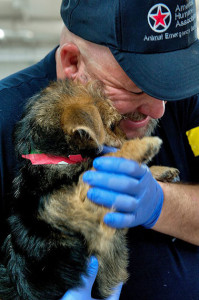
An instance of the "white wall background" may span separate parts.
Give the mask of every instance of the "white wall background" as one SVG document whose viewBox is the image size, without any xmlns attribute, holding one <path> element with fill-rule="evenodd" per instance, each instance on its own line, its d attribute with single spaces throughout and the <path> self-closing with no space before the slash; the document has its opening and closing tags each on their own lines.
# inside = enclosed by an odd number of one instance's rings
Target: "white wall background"
<svg viewBox="0 0 199 300">
<path fill-rule="evenodd" d="M 0 0 L 0 80 L 10 74 L 30 65 L 38 61 L 59 43 L 59 38 L 62 26 L 62 23 L 60 15 L 60 10 L 61 0 Z"/>
<path fill-rule="evenodd" d="M 61 0 L 0 0 L 0 79 L 1 79 L 12 73 L 17 71 L 34 63 L 41 59 L 45 55 L 54 47 L 59 43 L 59 39 L 62 23 L 59 12 L 60 10 Z M 199 0 L 196 0 L 198 7 L 198 13 L 199 11 Z M 199 23 L 199 15 L 198 17 L 198 25 Z"/>
</svg>

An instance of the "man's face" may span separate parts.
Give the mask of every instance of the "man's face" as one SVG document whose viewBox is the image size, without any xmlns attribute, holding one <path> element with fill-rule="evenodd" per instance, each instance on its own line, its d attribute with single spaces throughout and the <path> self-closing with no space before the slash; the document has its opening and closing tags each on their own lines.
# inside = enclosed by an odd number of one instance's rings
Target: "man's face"
<svg viewBox="0 0 199 300">
<path fill-rule="evenodd" d="M 92 79 L 96 79 L 102 82 L 106 96 L 111 100 L 114 106 L 124 117 L 120 124 L 121 127 L 126 134 L 127 138 L 143 137 L 145 135 L 150 135 L 157 123 L 157 120 L 163 116 L 165 109 L 165 105 L 164 101 L 159 100 L 148 95 L 141 91 L 126 74 L 117 62 L 108 48 L 100 46 L 99 52 L 95 52 L 94 60 L 87 60 L 86 65 L 86 71 Z"/>
</svg>

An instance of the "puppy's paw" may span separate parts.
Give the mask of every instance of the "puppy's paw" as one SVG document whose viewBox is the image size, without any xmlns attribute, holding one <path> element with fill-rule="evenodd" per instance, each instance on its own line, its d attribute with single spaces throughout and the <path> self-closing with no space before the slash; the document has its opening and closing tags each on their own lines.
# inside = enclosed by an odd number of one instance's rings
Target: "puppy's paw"
<svg viewBox="0 0 199 300">
<path fill-rule="evenodd" d="M 151 166 L 150 169 L 152 174 L 155 179 L 164 182 L 176 182 L 180 181 L 179 176 L 179 170 L 174 168 L 161 166 Z"/>
<path fill-rule="evenodd" d="M 136 139 L 130 140 L 125 142 L 120 150 L 113 155 L 116 156 L 123 157 L 125 158 L 134 160 L 140 163 L 146 163 L 150 161 L 158 152 L 162 143 L 161 139 L 157 137 L 145 137 L 141 139 Z"/>
</svg>

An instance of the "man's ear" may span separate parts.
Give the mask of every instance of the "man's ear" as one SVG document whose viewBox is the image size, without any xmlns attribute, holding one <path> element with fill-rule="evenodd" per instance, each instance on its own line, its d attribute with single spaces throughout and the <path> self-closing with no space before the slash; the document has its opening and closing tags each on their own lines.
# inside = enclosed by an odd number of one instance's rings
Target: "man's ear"
<svg viewBox="0 0 199 300">
<path fill-rule="evenodd" d="M 66 78 L 72 79 L 73 80 L 76 78 L 78 70 L 78 65 L 80 57 L 80 53 L 79 49 L 75 44 L 71 43 L 67 43 L 62 46 L 60 50 L 60 55 L 62 67 L 62 70 Z"/>
</svg>

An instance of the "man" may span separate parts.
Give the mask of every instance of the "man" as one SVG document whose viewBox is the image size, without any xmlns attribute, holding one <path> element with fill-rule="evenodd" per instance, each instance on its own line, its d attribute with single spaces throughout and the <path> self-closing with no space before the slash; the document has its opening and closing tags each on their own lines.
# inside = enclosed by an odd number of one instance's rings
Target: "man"
<svg viewBox="0 0 199 300">
<path fill-rule="evenodd" d="M 27 99 L 44 87 L 52 80 L 68 78 L 85 82 L 95 79 L 101 81 L 105 92 L 119 112 L 126 117 L 120 124 L 128 138 L 141 137 L 147 134 L 157 135 L 163 139 L 163 147 L 151 164 L 166 165 L 179 168 L 182 183 L 178 184 L 157 183 L 146 166 L 138 166 L 135 162 L 118 159 L 99 158 L 93 163 L 97 171 L 85 174 L 84 180 L 93 186 L 88 195 L 91 200 L 101 205 L 114 206 L 117 211 L 113 214 L 107 214 L 104 221 L 110 226 L 119 228 L 129 227 L 128 239 L 129 249 L 129 279 L 122 289 L 120 299 L 166 299 L 199 299 L 199 177 L 197 172 L 199 165 L 199 102 L 197 94 L 199 93 L 199 41 L 197 40 L 195 3 L 191 0 L 143 1 L 137 0 L 109 1 L 105 0 L 79 1 L 62 0 L 61 14 L 65 25 L 61 35 L 60 45 L 38 64 L 2 80 L 0 84 L 1 138 L 0 158 L 1 174 L 1 217 L 2 223 L 7 213 L 9 202 L 9 189 L 16 164 L 11 136 L 14 124 L 20 117 Z M 65 295 L 65 299 L 88 299 L 92 283 L 83 290 L 71 291 Z M 157 119 L 161 119 L 153 132 Z"/>
</svg>

